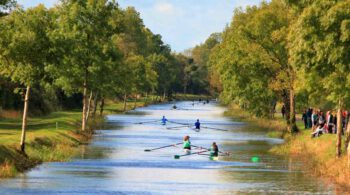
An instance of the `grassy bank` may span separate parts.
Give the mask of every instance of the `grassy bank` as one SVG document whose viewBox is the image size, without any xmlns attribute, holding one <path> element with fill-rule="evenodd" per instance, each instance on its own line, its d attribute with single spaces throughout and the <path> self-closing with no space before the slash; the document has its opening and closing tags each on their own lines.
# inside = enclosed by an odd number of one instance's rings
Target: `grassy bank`
<svg viewBox="0 0 350 195">
<path fill-rule="evenodd" d="M 104 109 L 104 114 L 110 114 L 123 113 L 124 111 L 124 102 L 119 101 L 115 100 L 116 101 L 110 100 L 106 100 L 106 105 Z M 126 104 L 126 108 L 125 111 L 127 111 L 135 109 L 135 108 L 147 106 L 147 105 L 155 103 L 151 98 L 145 99 L 146 98 L 141 98 L 136 101 L 133 99 L 128 99 Z"/>
<path fill-rule="evenodd" d="M 173 99 L 178 100 L 196 101 L 198 101 L 200 99 L 204 101 L 206 100 L 210 100 L 214 98 L 208 95 L 202 95 L 186 94 L 182 94 L 178 93 L 173 96 Z"/>
<path fill-rule="evenodd" d="M 238 106 L 232 104 L 228 106 L 228 111 L 224 112 L 226 116 L 234 118 L 236 120 L 242 121 L 254 124 L 254 125 L 267 130 L 267 136 L 271 137 L 282 138 L 286 138 L 289 136 L 285 131 L 287 127 L 285 122 L 281 117 L 281 116 L 276 114 L 274 120 L 262 118 L 258 118 L 247 112 L 239 108 Z"/>
<path fill-rule="evenodd" d="M 316 138 L 311 139 L 311 129 L 305 130 L 303 123 L 300 119 L 300 116 L 297 116 L 297 125 L 301 132 L 294 136 L 291 136 L 285 133 L 287 128 L 286 123 L 278 112 L 274 119 L 266 119 L 256 118 L 245 112 L 233 105 L 231 105 L 225 115 L 244 121 L 252 123 L 267 130 L 267 135 L 273 137 L 283 137 L 286 141 L 285 143 L 274 147 L 270 152 L 281 155 L 289 155 L 291 158 L 302 159 L 304 163 L 304 168 L 305 172 L 313 175 L 325 180 L 335 182 L 343 187 L 350 188 L 350 171 L 347 167 L 347 160 L 345 156 L 338 159 L 336 157 L 336 134 L 326 134 Z"/>
<path fill-rule="evenodd" d="M 68 111 L 55 112 L 43 117 L 33 117 L 28 119 L 28 123 L 26 141 L 26 156 L 19 152 L 19 147 L 21 131 L 21 114 L 14 111 L 4 112 L 1 114 L 0 123 L 0 177 L 10 177 L 15 176 L 18 172 L 22 172 L 35 166 L 43 162 L 62 161 L 68 161 L 79 152 L 79 145 L 86 144 L 91 136 L 88 133 L 84 134 L 79 133 L 81 117 L 81 111 L 77 110 L 72 110 Z M 121 113 L 124 106 L 123 102 L 118 101 L 106 100 L 104 114 Z M 129 100 L 127 104 L 126 110 L 134 109 L 134 106 L 141 107 L 153 102 L 141 99 L 135 103 L 133 100 Z M 89 126 L 92 128 L 97 128 L 104 123 L 104 116 L 100 116 L 93 120 L 90 119 Z"/>
<path fill-rule="evenodd" d="M 29 118 L 28 123 L 28 129 L 26 139 L 26 153 L 28 158 L 18 151 L 20 141 L 21 129 L 21 118 L 0 118 L 0 177 L 8 177 L 16 175 L 17 172 L 21 172 L 30 168 L 44 161 L 65 161 L 75 154 L 78 149 L 78 146 L 88 140 L 85 136 L 76 133 L 78 128 L 81 112 L 75 111 L 67 111 L 63 112 L 56 112 L 44 117 Z"/>
</svg>

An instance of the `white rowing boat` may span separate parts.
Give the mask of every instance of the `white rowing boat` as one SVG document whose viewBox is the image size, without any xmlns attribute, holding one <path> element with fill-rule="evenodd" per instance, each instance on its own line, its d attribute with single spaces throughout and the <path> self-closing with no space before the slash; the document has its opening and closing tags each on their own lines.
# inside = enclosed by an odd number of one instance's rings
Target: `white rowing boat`
<svg viewBox="0 0 350 195">
<path fill-rule="evenodd" d="M 219 156 L 209 156 L 209 159 L 214 161 L 218 161 L 219 160 Z"/>
<path fill-rule="evenodd" d="M 191 154 L 191 150 L 189 149 L 184 149 L 184 153 L 187 154 Z"/>
</svg>

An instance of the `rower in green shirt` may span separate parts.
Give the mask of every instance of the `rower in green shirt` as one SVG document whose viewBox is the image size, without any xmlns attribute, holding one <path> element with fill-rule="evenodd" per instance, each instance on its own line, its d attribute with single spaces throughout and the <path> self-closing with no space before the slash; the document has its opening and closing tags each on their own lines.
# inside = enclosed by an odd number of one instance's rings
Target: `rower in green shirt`
<svg viewBox="0 0 350 195">
<path fill-rule="evenodd" d="M 191 150 L 191 146 L 190 137 L 187 135 L 186 135 L 183 140 L 183 148 L 186 150 Z"/>
</svg>

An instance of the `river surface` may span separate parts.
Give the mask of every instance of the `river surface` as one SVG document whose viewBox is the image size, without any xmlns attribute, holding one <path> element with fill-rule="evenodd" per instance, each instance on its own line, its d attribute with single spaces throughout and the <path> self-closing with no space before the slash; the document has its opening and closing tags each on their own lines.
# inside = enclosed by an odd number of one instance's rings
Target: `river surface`
<svg viewBox="0 0 350 195">
<path fill-rule="evenodd" d="M 108 123 L 114 127 L 109 130 L 99 130 L 90 145 L 82 147 L 80 155 L 76 157 L 70 162 L 45 163 L 32 170 L 12 179 L 0 180 L 0 194 L 335 194 L 333 185 L 327 185 L 311 177 L 305 175 L 300 169 L 301 163 L 270 154 L 268 150 L 276 144 L 281 144 L 283 140 L 265 137 L 266 132 L 244 123 L 231 120 L 223 115 L 225 109 L 212 102 L 208 104 L 187 102 L 177 102 L 178 109 L 172 110 L 173 104 L 166 104 L 154 105 L 138 109 L 123 115 L 108 115 Z M 181 147 L 171 147 L 147 152 L 143 150 L 181 142 L 184 135 L 189 135 L 193 145 L 209 147 L 213 141 L 218 143 L 220 150 L 232 152 L 230 156 L 222 157 L 216 161 L 209 160 L 207 155 L 196 155 L 184 156 L 179 159 L 174 159 L 174 155 L 179 155 L 183 154 Z M 194 123 L 196 119 L 200 119 L 203 127 L 200 132 L 196 132 L 192 129 L 187 127 L 180 127 L 181 124 Z M 164 114 L 169 120 L 166 126 L 160 125 L 160 119 Z M 259 162 L 252 161 L 252 157 L 259 157 Z"/>
</svg>

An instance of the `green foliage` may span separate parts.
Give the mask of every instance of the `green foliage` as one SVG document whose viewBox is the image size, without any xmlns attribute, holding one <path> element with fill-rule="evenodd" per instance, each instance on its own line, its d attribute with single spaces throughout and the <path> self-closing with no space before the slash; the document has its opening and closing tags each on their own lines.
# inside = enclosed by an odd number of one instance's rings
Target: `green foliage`
<svg viewBox="0 0 350 195">
<path fill-rule="evenodd" d="M 316 100 L 323 96 L 323 101 L 327 100 L 337 104 L 340 99 L 349 105 L 350 91 L 349 85 L 350 81 L 349 73 L 350 69 L 350 57 L 349 53 L 350 47 L 350 5 L 349 1 L 333 1 L 316 1 L 310 6 L 304 9 L 301 15 L 291 29 L 290 38 L 290 54 L 293 65 L 300 70 L 305 78 L 304 88 L 310 91 L 310 99 Z"/>
<path fill-rule="evenodd" d="M 15 7 L 16 1 L 14 0 L 0 0 L 0 17 L 7 15 L 10 10 L 14 7 Z"/>
<path fill-rule="evenodd" d="M 287 8 L 282 4 L 274 1 L 270 4 L 262 3 L 260 7 L 248 7 L 245 11 L 238 9 L 234 11 L 234 17 L 230 26 L 222 34 L 222 42 L 216 47 L 213 50 L 210 57 L 210 63 L 211 69 L 218 71 L 223 87 L 222 98 L 227 101 L 234 101 L 246 109 L 259 116 L 268 116 L 272 111 L 277 99 L 281 97 L 282 92 L 289 89 L 291 85 L 290 74 L 290 69 L 288 63 L 288 52 L 285 41 L 286 33 L 285 33 L 289 23 L 288 21 Z"/>
<path fill-rule="evenodd" d="M 41 83 L 45 80 L 44 67 L 48 61 L 47 60 L 50 54 L 49 51 L 50 44 L 47 32 L 51 25 L 51 21 L 49 15 L 50 13 L 42 6 L 38 6 L 38 7 L 30 9 L 26 11 L 19 9 L 15 10 L 11 14 L 0 20 L 0 26 L 2 34 L 0 38 L 0 70 L 2 75 L 11 78 L 11 80 L 27 86 Z"/>
</svg>

